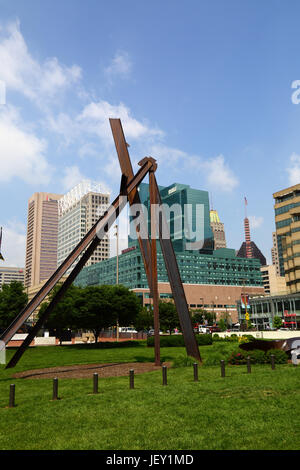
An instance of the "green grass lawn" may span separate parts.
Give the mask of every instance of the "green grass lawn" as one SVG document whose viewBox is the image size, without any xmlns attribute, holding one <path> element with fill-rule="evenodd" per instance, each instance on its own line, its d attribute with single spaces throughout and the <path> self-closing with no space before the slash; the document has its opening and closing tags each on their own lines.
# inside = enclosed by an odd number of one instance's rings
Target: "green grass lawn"
<svg viewBox="0 0 300 470">
<path fill-rule="evenodd" d="M 135 389 L 130 391 L 128 377 L 122 377 L 99 379 L 99 395 L 92 395 L 92 379 L 59 379 L 59 401 L 52 401 L 52 379 L 17 379 L 10 377 L 16 372 L 28 369 L 100 362 L 118 362 L 153 361 L 154 351 L 141 342 L 139 346 L 114 349 L 97 349 L 90 345 L 50 347 L 36 347 L 28 350 L 14 369 L 5 370 L 3 365 L 0 369 L 0 450 L 217 450 L 298 450 L 300 446 L 299 414 L 300 402 L 300 368 L 292 365 L 276 365 L 275 371 L 268 365 L 252 365 L 252 374 L 247 374 L 246 366 L 226 366 L 226 377 L 222 379 L 219 365 L 210 365 L 222 358 L 226 358 L 238 344 L 215 343 L 211 346 L 199 347 L 204 364 L 199 370 L 199 382 L 193 382 L 193 366 L 172 368 L 168 370 L 168 385 L 163 387 L 161 370 L 135 376 Z M 172 361 L 186 354 L 184 348 L 161 348 L 161 360 Z M 9 387 L 12 382 L 16 385 L 16 408 L 8 408 Z M 7 350 L 7 361 L 14 352 Z"/>
</svg>

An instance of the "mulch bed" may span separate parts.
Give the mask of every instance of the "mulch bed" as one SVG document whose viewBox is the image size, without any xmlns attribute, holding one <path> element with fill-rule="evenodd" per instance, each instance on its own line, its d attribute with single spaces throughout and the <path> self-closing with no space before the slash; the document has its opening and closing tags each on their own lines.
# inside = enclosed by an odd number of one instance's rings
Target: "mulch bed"
<svg viewBox="0 0 300 470">
<path fill-rule="evenodd" d="M 136 362 L 132 363 L 89 364 L 79 365 L 75 365 L 42 369 L 29 370 L 14 374 L 14 378 L 34 379 L 57 378 L 87 378 L 92 377 L 93 373 L 97 373 L 99 377 L 109 377 L 124 376 L 128 375 L 130 370 L 133 369 L 135 374 L 139 374 L 153 371 L 161 369 L 162 366 L 157 366 L 153 363 L 141 363 Z M 170 368 L 171 364 L 169 361 L 162 364 Z"/>
</svg>

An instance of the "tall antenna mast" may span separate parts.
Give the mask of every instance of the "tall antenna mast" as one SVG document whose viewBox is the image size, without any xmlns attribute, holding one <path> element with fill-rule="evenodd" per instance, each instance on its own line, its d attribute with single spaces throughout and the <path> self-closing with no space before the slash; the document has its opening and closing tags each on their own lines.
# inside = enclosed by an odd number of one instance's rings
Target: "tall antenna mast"
<svg viewBox="0 0 300 470">
<path fill-rule="evenodd" d="M 249 220 L 247 216 L 247 207 L 248 203 L 246 197 L 244 197 L 245 205 L 245 209 L 244 228 L 245 233 L 246 253 L 246 258 L 252 258 L 253 256 L 251 243 L 250 230 L 250 225 Z"/>
</svg>

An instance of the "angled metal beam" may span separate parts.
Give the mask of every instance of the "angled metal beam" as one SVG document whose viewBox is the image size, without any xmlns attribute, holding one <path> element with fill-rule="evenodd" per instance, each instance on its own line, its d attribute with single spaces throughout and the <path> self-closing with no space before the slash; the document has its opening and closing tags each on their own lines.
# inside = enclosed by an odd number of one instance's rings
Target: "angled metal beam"
<svg viewBox="0 0 300 470">
<path fill-rule="evenodd" d="M 128 145 L 126 141 L 120 119 L 109 119 L 113 137 L 117 153 L 122 174 L 123 175 L 127 176 L 128 179 L 131 179 L 133 175 L 133 170 L 128 150 Z M 141 237 L 137 223 L 136 225 L 137 237 L 144 264 L 146 274 L 150 291 L 152 294 L 151 258 L 151 245 L 148 237 L 146 238 Z M 127 196 L 130 206 L 141 203 L 137 189 Z M 140 219 L 146 228 L 147 226 L 147 221 L 143 219 L 143 214 L 140 214 L 139 220 Z M 152 159 L 154 165 L 156 160 Z"/>
<path fill-rule="evenodd" d="M 161 211 L 161 223 L 158 224 L 159 228 L 159 235 L 160 243 L 171 288 L 179 319 L 185 343 L 187 354 L 200 362 L 202 362 L 198 346 L 192 324 L 186 299 L 185 293 L 181 279 L 177 262 L 171 239 L 167 222 L 163 211 Z M 156 189 L 156 195 L 159 206 L 163 204 L 162 203 L 155 175 L 153 175 Z"/>
</svg>

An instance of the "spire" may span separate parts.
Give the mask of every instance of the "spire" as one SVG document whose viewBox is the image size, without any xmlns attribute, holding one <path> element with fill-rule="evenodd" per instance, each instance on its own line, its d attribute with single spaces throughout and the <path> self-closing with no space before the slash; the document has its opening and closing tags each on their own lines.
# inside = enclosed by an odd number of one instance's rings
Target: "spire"
<svg viewBox="0 0 300 470">
<path fill-rule="evenodd" d="M 248 258 L 252 258 L 253 256 L 251 243 L 250 228 L 250 224 L 249 220 L 247 216 L 247 207 L 248 203 L 246 197 L 244 198 L 245 204 L 245 209 L 244 228 L 245 233 L 246 251 L 246 257 Z"/>
</svg>

